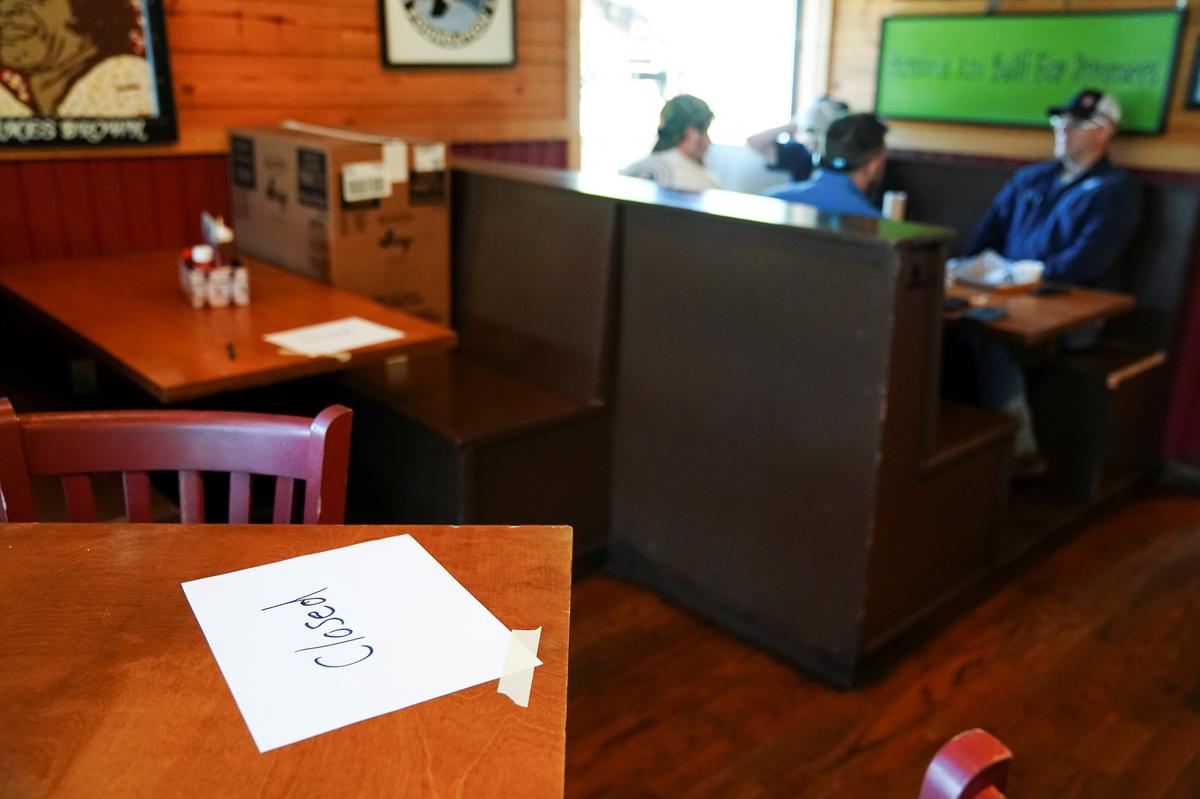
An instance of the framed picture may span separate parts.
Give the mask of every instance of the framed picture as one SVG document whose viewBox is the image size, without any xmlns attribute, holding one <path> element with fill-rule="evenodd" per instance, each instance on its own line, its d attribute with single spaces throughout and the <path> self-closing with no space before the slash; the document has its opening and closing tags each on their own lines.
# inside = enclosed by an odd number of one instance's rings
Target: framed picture
<svg viewBox="0 0 1200 799">
<path fill-rule="evenodd" d="M 162 143 L 176 140 L 177 132 L 163 18 L 163 0 L 44 0 L 40 2 L 11 4 L 0 23 L 0 147 L 66 146 L 77 147 Z"/>
<path fill-rule="evenodd" d="M 380 25 L 383 66 L 389 68 L 444 66 L 512 66 L 516 63 L 515 0 L 380 0 Z"/>
</svg>

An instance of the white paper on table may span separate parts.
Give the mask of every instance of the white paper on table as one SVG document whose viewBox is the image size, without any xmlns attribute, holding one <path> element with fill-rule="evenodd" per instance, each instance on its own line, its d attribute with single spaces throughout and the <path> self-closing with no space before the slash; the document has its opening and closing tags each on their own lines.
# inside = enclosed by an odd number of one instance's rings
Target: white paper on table
<svg viewBox="0 0 1200 799">
<path fill-rule="evenodd" d="M 356 317 L 349 317 L 341 319 L 263 335 L 264 340 L 292 352 L 313 357 L 337 355 L 354 349 L 404 338 L 403 331 Z"/>
<path fill-rule="evenodd" d="M 331 730 L 502 677 L 511 632 L 408 534 L 372 541 L 181 584 L 258 749 L 263 752 Z"/>
</svg>

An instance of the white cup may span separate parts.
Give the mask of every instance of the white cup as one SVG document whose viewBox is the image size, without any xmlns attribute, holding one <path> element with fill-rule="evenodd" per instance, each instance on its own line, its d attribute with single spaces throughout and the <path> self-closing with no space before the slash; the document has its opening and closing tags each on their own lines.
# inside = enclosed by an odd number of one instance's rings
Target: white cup
<svg viewBox="0 0 1200 799">
<path fill-rule="evenodd" d="M 1018 284 L 1022 284 L 1035 283 L 1040 281 L 1044 270 L 1044 263 L 1034 260 L 1021 260 L 1013 263 L 1011 269 L 1014 282 Z"/>
<path fill-rule="evenodd" d="M 903 220 L 906 212 L 907 193 L 902 191 L 888 191 L 883 195 L 882 204 L 882 213 L 885 218 L 896 220 Z"/>
</svg>

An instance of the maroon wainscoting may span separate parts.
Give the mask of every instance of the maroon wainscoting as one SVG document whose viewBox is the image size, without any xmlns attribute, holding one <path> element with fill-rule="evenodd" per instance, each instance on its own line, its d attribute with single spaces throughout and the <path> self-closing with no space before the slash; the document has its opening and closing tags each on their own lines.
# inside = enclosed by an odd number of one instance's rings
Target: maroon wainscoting
<svg viewBox="0 0 1200 799">
<path fill-rule="evenodd" d="M 1163 453 L 1165 457 L 1194 465 L 1200 466 L 1200 266 L 1193 264 L 1193 275 L 1190 297 L 1186 300 L 1188 312 L 1182 324 L 1171 402 Z"/>
<path fill-rule="evenodd" d="M 452 154 L 458 156 L 565 169 L 568 161 L 567 141 L 559 140 L 492 143 L 466 143 L 454 144 L 451 149 Z"/>
<path fill-rule="evenodd" d="M 229 198 L 225 155 L 195 155 L 174 157 L 0 162 L 0 253 L 0 263 L 118 253 L 192 243 L 199 239 L 199 215 L 202 210 L 228 216 Z M 561 140 L 518 142 L 453 144 L 451 154 L 543 166 L 566 167 L 567 143 Z"/>
<path fill-rule="evenodd" d="M 11 162 L 0 162 L 0 211 L 0 262 L 9 262 L 118 253 L 171 245 L 181 245 L 199 238 L 199 214 L 205 209 L 217 214 L 228 214 L 228 195 L 225 157 L 219 154 L 182 157 Z"/>
</svg>

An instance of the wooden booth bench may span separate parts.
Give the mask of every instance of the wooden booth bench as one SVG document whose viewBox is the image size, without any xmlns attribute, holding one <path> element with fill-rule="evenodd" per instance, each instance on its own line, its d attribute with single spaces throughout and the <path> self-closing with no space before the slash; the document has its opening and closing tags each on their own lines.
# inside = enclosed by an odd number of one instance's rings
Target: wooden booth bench
<svg viewBox="0 0 1200 799">
<path fill-rule="evenodd" d="M 608 528 L 610 431 L 607 404 L 610 393 L 616 265 L 617 206 L 611 200 L 559 187 L 558 173 L 479 162 L 453 171 L 452 244 L 453 318 L 461 343 L 453 352 L 347 373 L 338 396 L 355 408 L 359 423 L 354 440 L 348 515 L 352 518 L 409 522 L 505 524 L 564 523 L 575 527 L 575 560 L 599 562 Z"/>
</svg>

